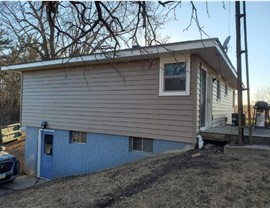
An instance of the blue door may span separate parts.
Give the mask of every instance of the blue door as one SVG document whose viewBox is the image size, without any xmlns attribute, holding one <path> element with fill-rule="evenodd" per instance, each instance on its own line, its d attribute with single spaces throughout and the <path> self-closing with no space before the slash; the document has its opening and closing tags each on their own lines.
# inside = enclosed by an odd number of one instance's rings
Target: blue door
<svg viewBox="0 0 270 208">
<path fill-rule="evenodd" d="M 53 146 L 54 134 L 53 132 L 45 131 L 43 130 L 42 134 L 42 138 L 41 153 L 40 176 L 44 178 L 51 179 L 53 178 Z"/>
</svg>

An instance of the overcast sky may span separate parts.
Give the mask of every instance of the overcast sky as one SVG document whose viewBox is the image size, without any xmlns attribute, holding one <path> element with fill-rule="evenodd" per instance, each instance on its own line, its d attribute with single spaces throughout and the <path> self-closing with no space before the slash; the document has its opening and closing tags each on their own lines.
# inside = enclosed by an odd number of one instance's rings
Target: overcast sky
<svg viewBox="0 0 270 208">
<path fill-rule="evenodd" d="M 270 88 L 270 68 L 269 64 L 270 58 L 270 2 L 264 2 L 246 1 L 247 23 L 248 48 L 251 95 L 253 95 L 258 87 L 269 86 Z M 227 53 L 236 69 L 236 49 L 235 18 L 235 1 L 224 1 L 225 9 L 222 2 L 214 2 L 208 1 L 208 5 L 209 17 L 207 13 L 205 0 L 200 2 L 195 2 L 198 12 L 199 21 L 205 32 L 212 38 L 217 37 L 222 44 L 230 34 L 231 38 L 229 45 L 229 48 Z M 191 7 L 189 2 L 183 2 L 181 7 L 176 11 L 178 21 L 169 21 L 164 28 L 163 33 L 171 37 L 169 42 L 176 42 L 190 40 L 200 39 L 201 35 L 198 30 L 194 21 L 191 28 L 187 31 L 182 32 L 189 24 L 191 12 Z M 203 35 L 203 38 L 208 38 L 207 36 Z M 243 35 L 243 30 L 241 30 L 241 31 Z"/>
</svg>

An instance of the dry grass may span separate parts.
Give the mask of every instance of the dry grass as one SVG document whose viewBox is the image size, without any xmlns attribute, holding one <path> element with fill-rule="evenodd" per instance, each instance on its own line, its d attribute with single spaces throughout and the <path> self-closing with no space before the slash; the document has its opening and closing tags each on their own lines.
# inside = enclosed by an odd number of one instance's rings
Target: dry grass
<svg viewBox="0 0 270 208">
<path fill-rule="evenodd" d="M 59 179 L 24 190 L 15 191 L 6 196 L 0 198 L 0 204 L 5 204 L 6 207 L 270 207 L 270 158 L 233 158 L 225 156 L 220 148 L 209 146 L 203 150 L 195 150 L 184 153 L 173 153 L 145 159 L 141 161 L 114 169 L 90 175 L 79 176 Z M 201 155 L 191 156 L 199 152 Z"/>
</svg>

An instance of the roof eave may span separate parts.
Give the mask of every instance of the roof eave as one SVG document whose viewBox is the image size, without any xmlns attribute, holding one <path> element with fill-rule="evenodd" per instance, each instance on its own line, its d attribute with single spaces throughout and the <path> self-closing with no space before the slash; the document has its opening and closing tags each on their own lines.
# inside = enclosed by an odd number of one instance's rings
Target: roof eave
<svg viewBox="0 0 270 208">
<path fill-rule="evenodd" d="M 165 44 L 157 46 L 143 47 L 132 49 L 127 49 L 114 52 L 100 53 L 99 54 L 85 55 L 75 57 L 56 59 L 54 60 L 42 61 L 5 66 L 1 66 L 1 70 L 19 71 L 23 72 L 24 71 L 28 71 L 41 70 L 55 68 L 60 67 L 58 66 L 67 67 L 77 65 L 82 65 L 86 63 L 91 64 L 120 61 L 124 59 L 134 59 L 138 58 L 143 59 L 158 57 L 163 54 L 168 53 L 180 52 L 189 51 L 193 49 L 213 47 L 216 38 L 212 39 L 201 40 L 181 42 L 177 43 Z"/>
<path fill-rule="evenodd" d="M 208 49 L 214 49 L 214 55 L 220 55 L 224 67 L 229 69 L 229 73 L 228 77 L 232 78 L 231 84 L 234 88 L 236 85 L 237 76 L 234 68 L 227 55 L 222 48 L 221 44 L 217 38 L 212 39 L 200 40 L 166 44 L 155 46 L 134 48 L 130 49 L 120 50 L 121 51 L 103 53 L 88 55 L 84 55 L 76 57 L 64 58 L 52 60 L 20 64 L 6 66 L 2 66 L 0 70 L 7 70 L 17 72 L 34 71 L 50 69 L 62 67 L 65 68 L 87 64 L 111 63 L 132 60 L 144 59 L 157 58 L 165 54 L 173 54 L 177 53 L 186 54 L 192 54 L 198 51 L 202 54 Z"/>
</svg>

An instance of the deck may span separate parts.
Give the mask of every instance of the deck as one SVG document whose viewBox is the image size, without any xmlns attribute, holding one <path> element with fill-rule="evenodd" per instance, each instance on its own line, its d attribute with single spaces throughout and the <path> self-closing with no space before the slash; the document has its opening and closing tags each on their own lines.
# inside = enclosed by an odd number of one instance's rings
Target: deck
<svg viewBox="0 0 270 208">
<path fill-rule="evenodd" d="M 220 126 L 216 127 L 212 127 L 202 131 L 200 133 L 204 140 L 208 140 L 225 142 L 229 142 L 233 143 L 238 141 L 238 127 L 236 126 Z M 252 144 L 270 145 L 270 129 L 262 128 L 256 128 L 256 130 L 253 126 L 252 131 Z M 244 143 L 250 143 L 249 140 L 249 132 L 248 128 L 244 128 Z"/>
</svg>

